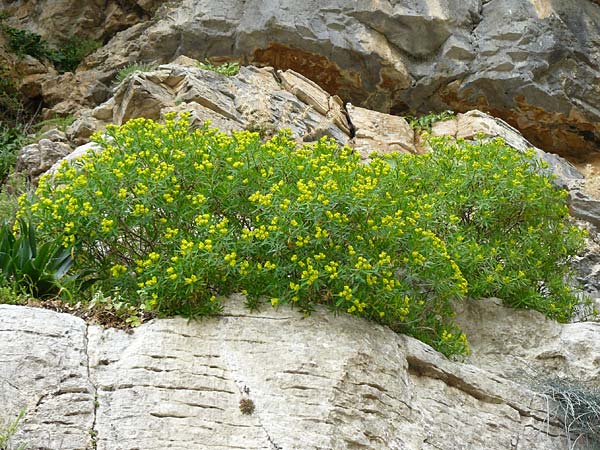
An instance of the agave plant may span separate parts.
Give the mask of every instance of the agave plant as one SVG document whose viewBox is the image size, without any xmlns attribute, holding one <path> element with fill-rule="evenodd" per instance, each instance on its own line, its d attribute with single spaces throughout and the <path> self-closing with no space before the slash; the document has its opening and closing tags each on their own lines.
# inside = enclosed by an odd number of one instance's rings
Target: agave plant
<svg viewBox="0 0 600 450">
<path fill-rule="evenodd" d="M 37 298 L 43 298 L 56 295 L 60 292 L 63 282 L 71 281 L 75 277 L 65 277 L 73 262 L 72 249 L 66 248 L 54 242 L 47 242 L 38 246 L 36 239 L 35 227 L 31 223 L 20 219 L 19 223 L 20 233 L 16 236 L 6 223 L 0 229 L 0 279 L 4 278 L 7 282 L 15 284 L 17 288 Z"/>
</svg>

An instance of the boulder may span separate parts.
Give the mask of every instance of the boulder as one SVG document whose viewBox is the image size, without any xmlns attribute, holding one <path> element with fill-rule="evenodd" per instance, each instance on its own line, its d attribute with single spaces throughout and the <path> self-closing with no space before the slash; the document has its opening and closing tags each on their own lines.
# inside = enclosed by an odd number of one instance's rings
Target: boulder
<svg viewBox="0 0 600 450">
<path fill-rule="evenodd" d="M 337 0 L 295 2 L 287 1 L 276 7 L 268 0 L 250 3 L 239 0 L 228 0 L 224 3 L 185 0 L 165 5 L 153 21 L 141 23 L 119 34 L 87 61 L 90 66 L 107 73 L 128 62 L 152 61 L 167 62 L 180 55 L 201 59 L 211 57 L 271 66 L 284 71 L 290 69 L 314 81 L 328 92 L 356 105 L 386 113 L 421 113 L 444 110 L 466 111 L 477 108 L 502 118 L 523 132 L 524 136 L 538 147 L 565 155 L 583 155 L 597 152 L 600 135 L 600 4 L 587 0 L 554 3 L 548 0 L 502 0 L 483 2 L 479 0 L 416 0 L 408 3 L 352 2 Z"/>
<path fill-rule="evenodd" d="M 27 442 L 35 448 L 83 449 L 93 445 L 97 450 L 214 448 L 219 449 L 375 449 L 432 450 L 438 448 L 504 450 L 515 447 L 536 450 L 556 450 L 566 444 L 560 421 L 548 413 L 547 399 L 531 390 L 527 383 L 513 381 L 492 371 L 460 362 L 452 362 L 420 342 L 348 314 L 335 317 L 320 307 L 309 317 L 286 308 L 250 312 L 243 306 L 244 297 L 232 296 L 220 316 L 197 322 L 180 318 L 153 320 L 130 333 L 87 325 L 76 317 L 44 310 L 0 304 L 0 394 L 4 407 L 2 413 L 13 416 L 21 409 L 27 410 L 15 442 Z M 588 342 L 598 341 L 600 329 L 589 329 Z M 598 349 L 589 344 L 587 361 L 599 356 Z M 569 351 L 577 351 L 578 339 L 569 341 Z M 561 333 L 558 325 L 548 341 Z M 576 359 L 568 359 L 565 364 L 576 364 Z"/>
<path fill-rule="evenodd" d="M 114 95 L 114 101 L 118 106 L 115 107 L 113 114 L 113 122 L 120 125 L 131 119 L 139 117 L 143 117 L 156 120 L 160 118 L 160 112 L 163 107 L 173 106 L 172 92 L 166 87 L 151 81 L 143 74 L 134 74 L 128 78 L 128 83 L 121 85 Z"/>
<path fill-rule="evenodd" d="M 55 141 L 43 138 L 39 142 L 23 147 L 18 157 L 17 164 L 17 171 L 24 173 L 28 179 L 34 182 L 56 162 L 70 154 L 73 150 L 68 144 L 59 140 Z"/>
<path fill-rule="evenodd" d="M 339 99 L 330 95 L 298 74 L 291 71 L 277 75 L 271 68 L 242 67 L 238 75 L 230 77 L 199 68 L 188 59 L 177 59 L 185 65 L 169 64 L 159 66 L 156 70 L 132 73 L 116 87 L 114 95 L 105 102 L 92 110 L 85 110 L 67 132 L 80 139 L 73 142 L 81 145 L 96 127 L 99 131 L 107 123 L 121 124 L 133 118 L 142 117 L 157 120 L 169 112 L 189 112 L 194 125 L 199 125 L 208 120 L 216 127 L 224 131 L 247 129 L 260 132 L 263 137 L 268 137 L 280 128 L 289 128 L 300 143 L 314 141 L 324 136 L 332 137 L 343 145 L 349 141 L 350 125 Z M 289 80 L 283 83 L 280 79 Z"/>
<path fill-rule="evenodd" d="M 44 114 L 45 118 L 51 118 L 57 116 L 63 116 L 76 114 L 84 107 L 91 107 L 105 101 L 109 95 L 109 89 L 103 81 L 101 74 L 95 71 L 91 70 L 90 71 L 78 72 L 74 74 L 70 72 L 58 75 L 50 73 L 45 74 L 40 81 L 40 94 L 43 99 L 45 107 Z"/>
<path fill-rule="evenodd" d="M 362 108 L 347 104 L 348 117 L 354 129 L 354 135 L 351 146 L 360 154 L 362 158 L 368 158 L 371 153 L 375 152 L 383 154 L 394 152 L 399 152 L 416 153 L 415 140 L 415 132 L 404 118 Z"/>
<path fill-rule="evenodd" d="M 0 0 L 0 8 L 7 13 L 11 26 L 25 28 L 39 34 L 45 39 L 55 43 L 76 36 L 90 36 L 99 40 L 105 40 L 116 33 L 133 25 L 140 21 L 149 19 L 164 0 L 109 0 L 105 2 L 70 0 L 39 0 L 34 2 L 25 0 Z"/>
<path fill-rule="evenodd" d="M 560 379 L 576 380 L 582 383 L 597 383 L 600 378 L 600 342 L 597 337 L 600 332 L 600 322 L 584 322 L 561 324 L 546 318 L 543 314 L 532 310 L 518 310 L 503 306 L 500 299 L 483 299 L 460 303 L 457 308 L 457 323 L 468 337 L 471 353 L 468 362 L 506 378 L 532 384 L 538 384 L 545 380 Z"/>
</svg>

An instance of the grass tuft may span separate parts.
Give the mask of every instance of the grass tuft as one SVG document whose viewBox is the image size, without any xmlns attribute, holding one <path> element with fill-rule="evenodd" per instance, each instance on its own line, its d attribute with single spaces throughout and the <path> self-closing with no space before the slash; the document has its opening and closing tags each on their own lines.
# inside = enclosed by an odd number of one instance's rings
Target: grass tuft
<svg viewBox="0 0 600 450">
<path fill-rule="evenodd" d="M 593 450 L 600 450 L 600 387 L 587 385 L 563 379 L 555 379 L 547 382 L 538 389 L 547 399 L 551 400 L 551 407 L 550 414 L 563 424 L 567 440 L 567 449 L 572 450 L 576 449 Z"/>
<path fill-rule="evenodd" d="M 134 63 L 126 66 L 119 70 L 113 82 L 113 85 L 117 85 L 119 84 L 132 73 L 141 72 L 148 72 L 154 70 L 155 66 L 148 64 L 142 64 Z"/>
</svg>

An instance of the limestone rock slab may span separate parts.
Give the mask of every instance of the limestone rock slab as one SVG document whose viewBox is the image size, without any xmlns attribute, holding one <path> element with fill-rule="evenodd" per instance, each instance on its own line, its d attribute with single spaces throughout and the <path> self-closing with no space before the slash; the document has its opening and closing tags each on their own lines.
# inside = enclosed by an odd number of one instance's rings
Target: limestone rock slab
<svg viewBox="0 0 600 450">
<path fill-rule="evenodd" d="M 371 153 L 376 152 L 384 154 L 394 152 L 416 153 L 415 140 L 415 132 L 404 118 L 362 108 L 348 104 L 347 109 L 350 120 L 355 130 L 355 134 L 352 140 L 352 147 L 360 154 L 362 158 L 368 158 Z"/>
<path fill-rule="evenodd" d="M 273 69 L 268 68 L 242 67 L 238 75 L 229 77 L 215 72 L 194 67 L 187 59 L 180 57 L 185 66 L 173 63 L 159 66 L 156 70 L 145 72 L 136 72 L 125 79 L 115 90 L 114 96 L 93 110 L 82 113 L 71 131 L 72 138 L 78 145 L 88 135 L 89 124 L 94 124 L 99 131 L 109 121 L 121 124 L 133 118 L 142 117 L 158 120 L 169 112 L 190 112 L 193 125 L 200 125 L 207 120 L 223 131 L 246 129 L 260 132 L 263 137 L 268 137 L 281 128 L 289 128 L 299 142 L 311 142 L 327 135 L 343 145 L 349 141 L 350 128 L 340 101 L 298 75 L 287 74 L 288 83 L 280 83 Z M 295 85 L 288 84 L 293 78 Z M 310 88 L 310 95 L 305 94 Z"/>
<path fill-rule="evenodd" d="M 505 450 L 516 446 L 536 450 L 556 450 L 565 440 L 555 419 L 546 415 L 547 400 L 531 391 L 526 384 L 518 384 L 494 371 L 449 360 L 422 343 L 369 322 L 346 315 L 335 317 L 321 308 L 308 318 L 287 308 L 247 311 L 242 295 L 230 297 L 221 316 L 194 322 L 179 318 L 154 320 L 130 332 L 85 325 L 80 319 L 45 310 L 0 305 L 0 398 L 13 412 L 27 405 L 28 412 L 20 436 L 39 448 L 88 448 L 93 444 L 98 450 L 169 449 L 209 448 L 213 449 L 373 449 L 432 450 L 441 448 Z M 240 400 L 253 401 L 254 411 L 245 415 L 240 409 Z M 599 330 L 591 329 L 583 338 L 597 341 Z M 598 349 L 589 348 L 589 355 L 598 355 Z"/>
<path fill-rule="evenodd" d="M 457 319 L 458 324 L 468 336 L 472 354 L 469 362 L 507 378 L 517 380 L 528 380 L 534 384 L 540 377 L 555 378 L 564 378 L 586 382 L 596 382 L 600 377 L 600 341 L 596 338 L 600 332 L 600 322 L 581 322 L 562 325 L 548 319 L 539 312 L 530 310 L 517 310 L 503 306 L 500 299 L 483 299 L 462 303 L 459 307 Z"/>
<path fill-rule="evenodd" d="M 299 313 L 284 309 L 249 313 L 243 305 L 243 298 L 234 296 L 227 304 L 222 316 L 197 322 L 180 319 L 159 320 L 143 326 L 130 335 L 120 331 L 90 328 L 90 372 L 98 393 L 98 409 L 96 423 L 97 449 L 170 448 L 178 449 L 193 448 L 201 442 L 204 448 L 301 449 L 433 449 L 445 442 L 443 448 L 471 448 L 506 449 L 513 441 L 532 449 L 555 449 L 561 440 L 539 431 L 549 427 L 551 434 L 560 435 L 554 423 L 545 424 L 545 401 L 524 387 L 496 377 L 477 367 L 451 362 L 417 340 L 396 335 L 385 328 L 347 316 L 335 318 L 322 309 L 304 320 Z M 255 410 L 252 415 L 243 415 L 238 406 L 241 398 L 254 401 Z"/>
<path fill-rule="evenodd" d="M 47 449 L 82 450 L 91 448 L 94 419 L 94 404 L 95 390 L 88 377 L 87 326 L 82 320 L 67 314 L 60 314 L 47 310 L 5 305 L 0 305 L 0 406 L 0 414 L 5 418 L 14 418 L 19 411 L 24 410 L 26 414 L 14 441 L 26 443 L 33 449 Z"/>
</svg>

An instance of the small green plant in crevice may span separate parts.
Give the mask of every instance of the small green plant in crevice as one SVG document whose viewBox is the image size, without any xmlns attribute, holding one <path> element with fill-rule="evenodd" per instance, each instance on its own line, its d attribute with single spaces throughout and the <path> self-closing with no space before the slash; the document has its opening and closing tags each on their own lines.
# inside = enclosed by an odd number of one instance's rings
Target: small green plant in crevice
<svg viewBox="0 0 600 450">
<path fill-rule="evenodd" d="M 60 72 L 74 72 L 83 59 L 102 46 L 102 43 L 94 39 L 85 37 L 70 37 L 57 49 L 51 51 L 48 57 L 53 63 L 56 69 Z"/>
<path fill-rule="evenodd" d="M 56 117 L 49 119 L 44 120 L 36 123 L 31 126 L 31 131 L 28 137 L 27 136 L 26 144 L 34 143 L 39 141 L 43 133 L 51 129 L 56 129 L 64 133 L 71 124 L 76 120 L 74 116 L 70 115 L 62 117 Z"/>
<path fill-rule="evenodd" d="M 116 75 L 112 85 L 118 85 L 126 78 L 131 74 L 138 72 L 149 72 L 155 70 L 157 66 L 150 64 L 144 64 L 134 63 L 126 66 L 120 69 Z"/>
<path fill-rule="evenodd" d="M 19 91 L 15 83 L 12 71 L 7 66 L 0 64 L 0 122 L 3 122 L 5 126 L 17 127 L 17 124 L 21 123 L 28 122 L 31 114 L 26 106 L 24 97 Z"/>
<path fill-rule="evenodd" d="M 26 100 L 16 87 L 12 71 L 7 67 L 0 64 L 0 189 L 10 171 L 14 166 L 19 151 L 26 142 L 26 136 L 31 130 L 31 126 L 35 115 L 30 104 Z"/>
<path fill-rule="evenodd" d="M 429 131 L 432 127 L 434 123 L 441 121 L 448 120 L 456 118 L 454 112 L 450 110 L 447 110 L 440 113 L 431 113 L 426 115 L 420 116 L 406 116 L 406 118 L 413 129 L 418 132 Z"/>
<path fill-rule="evenodd" d="M 72 281 L 76 277 L 66 277 L 67 273 L 71 267 L 73 260 L 71 247 L 65 247 L 52 241 L 39 245 L 36 235 L 35 227 L 30 223 L 20 219 L 18 223 L 19 234 L 15 235 L 7 224 L 0 227 L 0 277 L 5 285 L 12 285 L 17 292 L 22 292 L 37 298 L 45 298 L 57 296 L 63 289 L 63 282 Z"/>
<path fill-rule="evenodd" d="M 229 62 L 221 64 L 215 64 L 211 63 L 207 58 L 205 61 L 196 63 L 200 69 L 212 71 L 226 76 L 234 76 L 238 74 L 240 69 L 239 63 L 235 62 Z"/>
<path fill-rule="evenodd" d="M 3 284 L 4 281 L 0 280 L 0 304 L 15 305 L 25 305 L 28 301 L 28 297 L 15 291 L 15 289 L 11 286 Z"/>
<path fill-rule="evenodd" d="M 2 23 L 1 28 L 6 37 L 7 37 L 9 50 L 19 57 L 23 57 L 27 55 L 40 59 L 48 59 L 51 52 L 49 45 L 44 41 L 40 35 L 26 30 L 14 28 Z"/>
<path fill-rule="evenodd" d="M 139 327 L 148 314 L 142 308 L 134 306 L 123 298 L 117 289 L 109 296 L 104 295 L 101 290 L 97 290 L 93 295 L 87 307 L 93 316 L 101 317 L 103 323 L 123 323 L 130 327 Z"/>
<path fill-rule="evenodd" d="M 596 450 L 600 448 L 600 387 L 596 384 L 591 386 L 565 379 L 554 379 L 534 388 L 550 401 L 551 410 L 548 414 L 562 423 L 567 441 L 567 450 L 579 449 L 584 450 Z"/>
<path fill-rule="evenodd" d="M 13 438 L 19 429 L 19 425 L 21 421 L 25 415 L 25 411 L 23 409 L 14 420 L 7 420 L 0 417 L 0 450 L 28 450 L 29 446 L 25 443 L 21 443 L 17 444 L 13 443 Z"/>
</svg>

